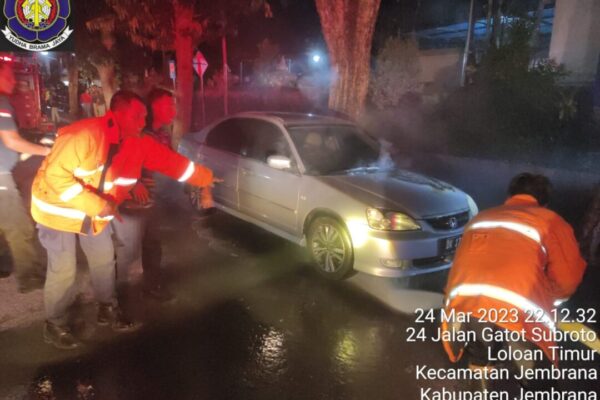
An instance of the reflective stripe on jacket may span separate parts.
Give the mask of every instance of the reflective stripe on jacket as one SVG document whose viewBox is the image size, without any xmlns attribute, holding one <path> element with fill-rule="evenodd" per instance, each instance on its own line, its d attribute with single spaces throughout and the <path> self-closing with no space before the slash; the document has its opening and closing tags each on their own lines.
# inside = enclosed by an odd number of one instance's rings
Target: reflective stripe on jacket
<svg viewBox="0 0 600 400">
<path fill-rule="evenodd" d="M 488 312 L 486 320 L 508 330 L 525 332 L 525 337 L 542 349 L 548 358 L 552 359 L 550 348 L 554 341 L 533 341 L 533 329 L 546 335 L 556 329 L 552 312 L 554 301 L 569 297 L 576 289 L 582 278 L 586 265 L 580 254 L 578 245 L 570 225 L 554 212 L 538 205 L 534 197 L 527 195 L 517 195 L 508 199 L 502 206 L 481 212 L 467 225 L 450 272 L 446 289 L 446 311 L 469 312 L 474 319 L 483 317 L 487 310 L 497 310 L 495 320 L 491 320 Z M 458 361 L 463 352 L 456 353 L 450 343 L 445 342 L 444 347 L 452 361 Z M 448 324 L 442 323 L 442 329 L 449 329 Z"/>
<path fill-rule="evenodd" d="M 91 217 L 93 232 L 100 233 L 113 217 L 98 217 L 108 199 L 118 204 L 129 197 L 129 192 L 140 176 L 142 168 L 160 172 L 170 177 L 195 186 L 206 186 L 212 184 L 212 171 L 194 163 L 145 135 L 124 138 L 120 143 L 119 148 L 106 172 L 103 193 L 97 189 L 106 163 L 110 144 L 119 143 L 119 133 L 110 111 L 103 117 L 82 120 L 59 130 L 57 138 L 51 152 L 43 162 L 33 182 L 31 211 L 34 220 L 42 225 L 61 231 L 80 233 L 85 216 Z"/>
</svg>

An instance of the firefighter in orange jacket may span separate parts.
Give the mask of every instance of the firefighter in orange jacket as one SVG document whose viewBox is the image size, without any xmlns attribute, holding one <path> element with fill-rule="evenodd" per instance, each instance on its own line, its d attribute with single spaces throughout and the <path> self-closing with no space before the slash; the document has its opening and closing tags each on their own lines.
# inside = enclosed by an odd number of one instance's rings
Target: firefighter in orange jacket
<svg viewBox="0 0 600 400">
<path fill-rule="evenodd" d="M 445 316 L 454 312 L 454 318 L 442 323 L 442 329 L 445 333 L 444 347 L 451 361 L 457 362 L 465 350 L 469 356 L 470 368 L 487 374 L 492 367 L 490 360 L 503 345 L 515 349 L 536 351 L 546 355 L 546 363 L 557 361 L 551 346 L 555 345 L 556 322 L 552 312 L 555 303 L 572 295 L 581 281 L 586 265 L 580 254 L 571 226 L 558 215 L 545 207 L 548 201 L 551 187 L 549 180 L 545 176 L 522 173 L 513 178 L 509 187 L 509 197 L 504 205 L 479 213 L 467 226 L 450 272 L 445 292 Z M 468 332 L 477 339 L 464 346 L 464 337 L 457 331 Z M 479 390 L 483 390 L 487 384 L 483 381 L 473 382 Z M 468 322 L 458 320 L 465 315 L 471 316 Z M 504 343 L 496 338 L 510 337 Z M 523 362 L 522 367 L 534 367 Z"/>
<path fill-rule="evenodd" d="M 113 96 L 109 112 L 104 117 L 82 120 L 60 130 L 52 150 L 40 168 L 33 183 L 31 209 L 34 220 L 38 223 L 40 240 L 48 252 L 48 268 L 44 294 L 46 317 L 43 339 L 59 348 L 71 349 L 81 345 L 68 328 L 66 312 L 75 295 L 76 249 L 75 243 L 78 238 L 87 259 L 96 299 L 100 304 L 98 312 L 98 324 L 111 324 L 113 330 L 124 331 L 134 329 L 136 325 L 124 317 L 117 304 L 115 296 L 115 271 L 114 250 L 111 237 L 110 220 L 117 215 L 117 206 L 129 196 L 129 192 L 140 176 L 142 168 L 160 172 L 179 181 L 200 187 L 211 185 L 213 181 L 212 171 L 194 163 L 141 133 L 146 121 L 146 108 L 142 99 L 130 92 L 120 91 Z"/>
</svg>

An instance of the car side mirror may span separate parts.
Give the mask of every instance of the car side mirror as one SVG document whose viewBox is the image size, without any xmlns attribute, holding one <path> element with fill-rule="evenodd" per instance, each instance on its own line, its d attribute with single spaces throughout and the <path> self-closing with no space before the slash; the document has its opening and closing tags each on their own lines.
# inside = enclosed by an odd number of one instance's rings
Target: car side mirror
<svg viewBox="0 0 600 400">
<path fill-rule="evenodd" d="M 282 170 L 290 169 L 292 164 L 291 160 L 287 157 L 279 155 L 272 155 L 267 158 L 267 164 L 271 167 L 275 169 Z"/>
</svg>

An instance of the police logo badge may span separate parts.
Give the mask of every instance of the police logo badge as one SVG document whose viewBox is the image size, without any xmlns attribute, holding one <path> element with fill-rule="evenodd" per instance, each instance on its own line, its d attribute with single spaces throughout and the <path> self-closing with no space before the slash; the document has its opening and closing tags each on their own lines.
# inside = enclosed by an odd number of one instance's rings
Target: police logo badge
<svg viewBox="0 0 600 400">
<path fill-rule="evenodd" d="M 23 49 L 31 51 L 46 51 L 61 45 L 74 31 L 68 27 L 67 21 L 71 11 L 69 0 L 5 0 L 4 11 L 7 20 L 7 24 L 2 32 L 9 42 Z"/>
</svg>

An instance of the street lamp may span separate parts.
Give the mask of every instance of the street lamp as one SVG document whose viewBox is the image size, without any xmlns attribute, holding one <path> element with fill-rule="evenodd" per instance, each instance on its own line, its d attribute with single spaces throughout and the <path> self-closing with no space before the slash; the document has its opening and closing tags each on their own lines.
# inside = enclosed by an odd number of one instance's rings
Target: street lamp
<svg viewBox="0 0 600 400">
<path fill-rule="evenodd" d="M 318 64 L 321 60 L 321 55 L 316 53 L 312 55 L 312 61 L 316 64 Z"/>
</svg>

